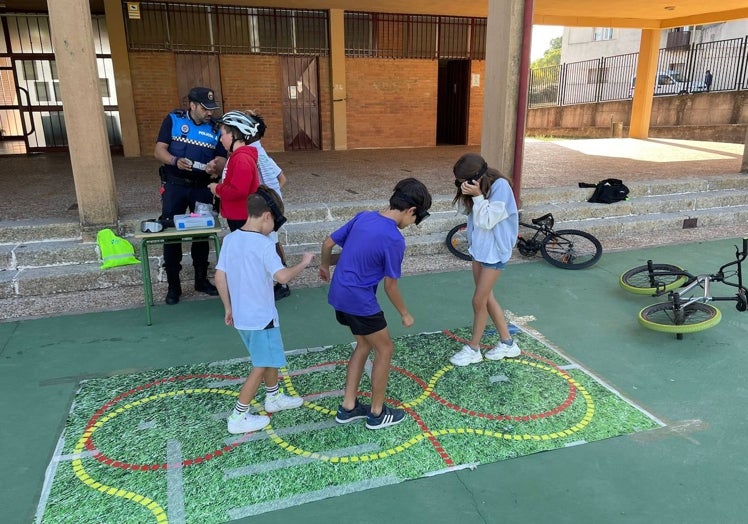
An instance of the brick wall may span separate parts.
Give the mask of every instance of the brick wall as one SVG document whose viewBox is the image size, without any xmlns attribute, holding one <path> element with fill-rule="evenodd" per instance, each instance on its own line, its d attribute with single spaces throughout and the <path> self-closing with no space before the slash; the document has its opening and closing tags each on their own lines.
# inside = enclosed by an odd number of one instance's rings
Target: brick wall
<svg viewBox="0 0 748 524">
<path fill-rule="evenodd" d="M 263 146 L 269 151 L 284 151 L 283 128 L 279 57 L 264 55 L 221 55 L 220 59 L 221 71 L 221 81 L 225 106 L 224 110 L 241 110 L 252 109 L 258 112 L 266 122 L 267 130 L 262 142 Z"/>
<path fill-rule="evenodd" d="M 433 60 L 407 60 L 350 58 L 346 60 L 348 148 L 425 147 L 435 146 L 438 62 Z M 224 110 L 255 108 L 265 119 L 269 127 L 263 144 L 269 152 L 284 150 L 280 63 L 279 57 L 259 55 L 220 55 L 221 82 Z M 144 156 L 151 156 L 161 122 L 168 112 L 180 105 L 174 54 L 162 52 L 133 52 L 129 53 L 135 107 L 141 150 Z M 322 149 L 330 150 L 332 143 L 329 57 L 319 57 L 319 110 L 322 132 Z M 481 86 L 471 88 L 468 143 L 479 144 L 482 118 L 484 61 L 473 61 L 471 72 L 481 74 Z"/>
<path fill-rule="evenodd" d="M 436 139 L 436 117 L 438 61 L 430 60 L 347 58 L 346 63 L 348 148 L 405 147 L 434 146 Z"/>
<path fill-rule="evenodd" d="M 169 111 L 180 106 L 180 97 L 177 92 L 177 81 L 174 55 L 170 53 L 158 52 L 130 52 L 129 56 L 134 103 L 141 151 L 141 156 L 152 156 L 154 151 L 155 143 L 161 124 Z"/>
<path fill-rule="evenodd" d="M 484 92 L 485 78 L 485 61 L 481 60 L 475 60 L 471 62 L 471 77 L 469 80 L 470 91 L 467 141 L 468 145 L 479 145 L 481 141 Z M 479 75 L 479 86 L 472 86 L 472 75 Z"/>
</svg>

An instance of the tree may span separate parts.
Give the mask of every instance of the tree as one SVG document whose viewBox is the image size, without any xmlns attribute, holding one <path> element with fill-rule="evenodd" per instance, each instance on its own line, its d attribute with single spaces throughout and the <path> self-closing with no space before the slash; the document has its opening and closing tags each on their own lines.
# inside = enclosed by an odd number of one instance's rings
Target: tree
<svg viewBox="0 0 748 524">
<path fill-rule="evenodd" d="M 550 48 L 546 50 L 543 57 L 539 58 L 531 63 L 531 69 L 537 69 L 546 67 L 559 65 L 561 61 L 561 47 L 562 37 L 560 36 L 550 40 Z"/>
</svg>

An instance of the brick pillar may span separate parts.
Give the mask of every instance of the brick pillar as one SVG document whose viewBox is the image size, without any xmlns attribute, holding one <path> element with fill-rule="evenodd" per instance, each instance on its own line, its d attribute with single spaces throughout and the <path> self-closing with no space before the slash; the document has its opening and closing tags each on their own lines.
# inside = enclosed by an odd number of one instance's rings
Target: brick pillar
<svg viewBox="0 0 748 524">
<path fill-rule="evenodd" d="M 54 52 L 59 76 L 67 136 L 81 224 L 85 231 L 115 225 L 118 218 L 117 202 L 112 163 L 96 64 L 89 0 L 48 1 L 48 7 Z"/>
</svg>

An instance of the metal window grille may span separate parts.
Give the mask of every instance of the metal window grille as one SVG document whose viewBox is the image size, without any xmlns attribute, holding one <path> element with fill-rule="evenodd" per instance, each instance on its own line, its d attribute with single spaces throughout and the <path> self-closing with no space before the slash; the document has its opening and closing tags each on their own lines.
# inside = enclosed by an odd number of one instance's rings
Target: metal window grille
<svg viewBox="0 0 748 524">
<path fill-rule="evenodd" d="M 161 2 L 141 2 L 141 19 L 126 19 L 126 31 L 129 50 L 155 50 L 189 52 L 272 54 L 300 54 L 325 55 L 329 54 L 328 23 L 327 12 L 318 10 L 261 8 L 188 4 L 168 4 Z"/>
<path fill-rule="evenodd" d="M 486 19 L 481 18 L 412 15 L 372 13 L 362 12 L 345 12 L 345 51 L 347 56 L 385 58 L 436 59 L 444 58 L 473 59 L 485 59 Z"/>
<path fill-rule="evenodd" d="M 58 71 L 51 36 L 49 17 L 45 15 L 2 14 L 3 38 L 3 56 L 0 62 L 0 125 L 6 138 L 25 141 L 29 150 L 45 150 L 67 147 L 67 138 Z M 105 17 L 93 16 L 91 20 L 96 64 L 110 145 L 118 146 L 122 145 L 113 66 Z M 16 93 L 20 93 L 20 100 Z"/>
</svg>

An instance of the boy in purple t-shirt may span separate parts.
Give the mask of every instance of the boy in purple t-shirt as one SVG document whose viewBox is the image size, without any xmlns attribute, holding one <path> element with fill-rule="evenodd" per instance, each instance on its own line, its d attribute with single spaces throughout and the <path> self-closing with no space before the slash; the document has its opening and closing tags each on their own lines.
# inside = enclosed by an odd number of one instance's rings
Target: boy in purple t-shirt
<svg viewBox="0 0 748 524">
<path fill-rule="evenodd" d="M 401 275 L 401 266 L 405 250 L 405 241 L 400 230 L 413 223 L 418 224 L 429 215 L 432 199 L 426 187 L 414 177 L 400 181 L 396 186 L 386 211 L 363 211 L 324 240 L 322 247 L 319 275 L 324 282 L 330 282 L 330 265 L 334 264 L 332 250 L 336 244 L 342 248 L 330 286 L 328 300 L 335 310 L 338 322 L 349 327 L 356 340 L 356 345 L 348 364 L 344 397 L 335 419 L 339 423 L 346 423 L 365 418 L 367 429 L 380 429 L 404 421 L 405 411 L 384 404 L 391 359 L 394 349 L 383 312 L 377 301 L 376 294 L 379 282 L 384 280 L 384 288 L 390 301 L 401 315 L 403 326 L 409 327 L 415 322 L 407 309 L 397 286 L 397 280 Z M 358 388 L 368 356 L 373 349 L 374 355 L 371 377 L 372 389 L 371 406 L 361 403 L 357 397 Z"/>
</svg>

